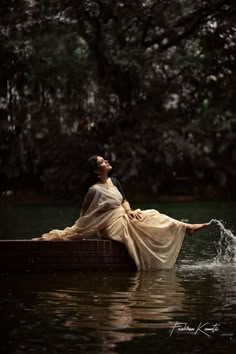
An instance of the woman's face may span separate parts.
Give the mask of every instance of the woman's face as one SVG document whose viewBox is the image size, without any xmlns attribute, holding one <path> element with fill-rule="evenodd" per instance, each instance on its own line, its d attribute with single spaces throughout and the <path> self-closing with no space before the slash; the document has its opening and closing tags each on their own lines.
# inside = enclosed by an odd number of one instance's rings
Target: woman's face
<svg viewBox="0 0 236 354">
<path fill-rule="evenodd" d="M 112 168 L 112 166 L 108 163 L 109 162 L 102 157 L 100 156 L 97 156 L 97 159 L 98 173 L 107 172 L 109 172 Z"/>
</svg>

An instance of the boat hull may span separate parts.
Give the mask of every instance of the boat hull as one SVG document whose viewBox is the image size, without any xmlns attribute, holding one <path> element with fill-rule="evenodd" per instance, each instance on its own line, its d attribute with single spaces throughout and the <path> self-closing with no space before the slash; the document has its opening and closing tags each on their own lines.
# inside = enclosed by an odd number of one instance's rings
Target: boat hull
<svg viewBox="0 0 236 354">
<path fill-rule="evenodd" d="M 0 272 L 28 271 L 70 271 L 74 270 L 103 271 L 136 271 L 136 266 L 128 254 L 127 250 L 123 244 L 109 240 L 91 240 L 69 241 L 43 241 L 21 240 L 0 240 Z"/>
</svg>

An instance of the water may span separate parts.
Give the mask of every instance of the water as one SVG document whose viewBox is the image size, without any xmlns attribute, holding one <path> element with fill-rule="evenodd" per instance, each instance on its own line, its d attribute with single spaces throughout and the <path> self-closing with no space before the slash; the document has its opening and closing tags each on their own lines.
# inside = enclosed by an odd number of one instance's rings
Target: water
<svg viewBox="0 0 236 354">
<path fill-rule="evenodd" d="M 220 230 L 220 234 L 221 236 L 218 243 L 217 252 L 215 259 L 216 263 L 225 264 L 231 263 L 235 263 L 236 261 L 236 238 L 232 231 L 228 229 L 224 226 L 222 221 L 216 219 L 212 219 L 209 223 L 215 223 L 219 226 Z"/>
<path fill-rule="evenodd" d="M 186 237 L 175 267 L 171 270 L 151 272 L 88 272 L 28 273 L 0 274 L 0 312 L 1 316 L 0 335 L 0 354 L 51 353 L 84 353 L 88 354 L 107 353 L 115 354 L 143 353 L 147 354 L 166 353 L 231 353 L 235 347 L 236 309 L 236 250 L 235 237 L 234 204 L 220 203 L 171 203 L 157 206 L 160 211 L 177 218 L 185 218 L 187 222 L 203 222 L 211 220 L 210 226 L 191 236 Z M 3 235 L 13 238 L 16 225 L 20 236 L 30 235 L 55 226 L 55 222 L 70 224 L 68 220 L 76 215 L 74 208 L 47 208 L 47 212 L 56 211 L 52 222 L 48 216 L 45 224 L 42 217 L 48 214 L 42 209 L 28 207 L 24 210 L 19 208 L 4 210 L 7 227 L 2 223 Z M 13 216 L 17 218 L 17 222 L 10 225 L 9 221 Z M 29 215 L 31 219 L 29 228 Z"/>
</svg>

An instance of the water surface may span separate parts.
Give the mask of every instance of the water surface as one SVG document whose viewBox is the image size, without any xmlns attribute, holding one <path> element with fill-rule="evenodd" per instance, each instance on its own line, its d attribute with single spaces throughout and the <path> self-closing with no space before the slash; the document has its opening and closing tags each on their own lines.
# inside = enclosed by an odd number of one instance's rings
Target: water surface
<svg viewBox="0 0 236 354">
<path fill-rule="evenodd" d="M 1 331 L 0 354 L 49 353 L 112 353 L 230 353 L 235 348 L 236 308 L 235 219 L 234 221 L 235 203 L 188 203 L 162 203 L 155 208 L 175 218 L 188 220 L 189 222 L 206 221 L 214 218 L 223 220 L 226 230 L 222 230 L 218 224 L 214 223 L 206 230 L 201 231 L 193 236 L 186 237 L 175 267 L 171 270 L 148 272 L 86 272 L 30 273 L 0 274 L 0 297 Z M 34 233 L 38 234 L 56 226 L 71 225 L 78 211 L 73 207 L 29 207 L 6 208 L 4 212 L 5 225 L 2 226 L 2 238 L 30 237 Z M 232 231 L 227 235 L 227 229 Z"/>
</svg>

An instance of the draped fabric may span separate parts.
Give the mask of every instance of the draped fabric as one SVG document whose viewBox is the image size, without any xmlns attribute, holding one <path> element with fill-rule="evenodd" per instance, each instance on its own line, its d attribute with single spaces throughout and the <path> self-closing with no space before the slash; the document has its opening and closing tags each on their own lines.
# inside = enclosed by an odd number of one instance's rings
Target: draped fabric
<svg viewBox="0 0 236 354">
<path fill-rule="evenodd" d="M 88 191 L 83 202 L 81 210 L 80 217 L 73 226 L 60 230 L 55 229 L 34 240 L 79 240 L 94 234 L 98 233 L 105 238 L 120 242 L 126 246 L 130 256 L 134 261 L 138 270 L 151 270 L 172 268 L 180 251 L 185 234 L 186 226 L 183 222 L 178 221 L 153 209 L 142 211 L 142 220 L 130 219 L 122 206 L 123 197 L 115 185 L 95 184 Z"/>
</svg>

